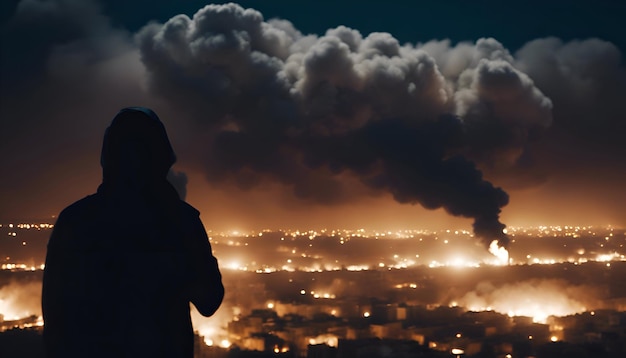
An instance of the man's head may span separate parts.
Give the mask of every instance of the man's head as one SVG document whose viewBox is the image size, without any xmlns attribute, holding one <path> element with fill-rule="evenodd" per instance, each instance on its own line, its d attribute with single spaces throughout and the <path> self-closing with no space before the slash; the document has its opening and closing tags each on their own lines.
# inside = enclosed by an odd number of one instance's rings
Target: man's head
<svg viewBox="0 0 626 358">
<path fill-rule="evenodd" d="M 152 110 L 142 107 L 129 107 L 121 110 L 115 117 L 105 133 L 101 156 L 101 162 L 105 181 L 123 178 L 131 180 L 147 181 L 159 178 L 165 178 L 169 169 L 174 163 L 176 158 L 163 125 L 156 114 Z"/>
</svg>

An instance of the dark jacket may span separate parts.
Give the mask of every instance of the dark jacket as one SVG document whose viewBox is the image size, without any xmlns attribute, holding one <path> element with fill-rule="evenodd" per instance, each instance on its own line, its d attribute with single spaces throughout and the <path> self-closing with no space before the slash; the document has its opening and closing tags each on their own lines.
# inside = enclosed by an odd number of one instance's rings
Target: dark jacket
<svg viewBox="0 0 626 358">
<path fill-rule="evenodd" d="M 209 317 L 220 307 L 224 293 L 217 261 L 213 256 L 206 232 L 200 220 L 198 211 L 180 199 L 165 177 L 175 158 L 162 124 L 152 111 L 140 107 L 121 110 L 107 130 L 102 150 L 103 181 L 97 192 L 67 207 L 59 215 L 49 242 L 44 275 L 42 302 L 44 321 L 44 343 L 49 357 L 193 357 L 193 335 L 189 303 L 193 303 L 201 314 Z"/>
</svg>

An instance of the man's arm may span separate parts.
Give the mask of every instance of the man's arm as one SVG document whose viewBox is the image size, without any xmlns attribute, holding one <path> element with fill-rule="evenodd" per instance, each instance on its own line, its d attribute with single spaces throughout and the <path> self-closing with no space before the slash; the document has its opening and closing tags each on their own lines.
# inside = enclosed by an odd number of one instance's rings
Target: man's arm
<svg viewBox="0 0 626 358">
<path fill-rule="evenodd" d="M 191 235 L 189 239 L 189 252 L 191 260 L 192 278 L 189 289 L 190 300 L 201 314 L 208 317 L 214 314 L 221 304 L 224 296 L 224 287 L 222 283 L 221 274 L 219 270 L 217 259 L 213 256 L 212 251 L 206 231 L 198 215 L 196 215 L 190 231 Z"/>
</svg>

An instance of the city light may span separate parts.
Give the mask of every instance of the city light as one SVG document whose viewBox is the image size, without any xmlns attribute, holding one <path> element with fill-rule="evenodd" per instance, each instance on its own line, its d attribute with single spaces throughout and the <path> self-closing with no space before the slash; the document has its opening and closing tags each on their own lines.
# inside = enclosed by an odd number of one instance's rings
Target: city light
<svg viewBox="0 0 626 358">
<path fill-rule="evenodd" d="M 217 316 L 205 319 L 192 311 L 194 326 L 204 345 L 228 349 L 234 345 L 247 349 L 263 349 L 259 339 L 246 338 L 253 328 L 260 331 L 278 324 L 289 326 L 310 323 L 318 316 L 325 317 L 333 332 L 305 338 L 309 344 L 336 347 L 346 328 L 341 325 L 357 317 L 380 336 L 391 334 L 385 326 L 378 324 L 382 317 L 393 317 L 400 322 L 410 320 L 410 308 L 389 303 L 378 306 L 356 299 L 364 294 L 378 296 L 386 292 L 410 302 L 433 288 L 433 284 L 446 286 L 448 282 L 439 282 L 440 277 L 454 278 L 449 282 L 453 289 L 445 293 L 446 301 L 427 305 L 428 311 L 440 308 L 453 309 L 457 312 L 481 312 L 504 316 L 511 325 L 519 320 L 545 326 L 550 333 L 526 335 L 535 342 L 561 342 L 569 324 L 558 320 L 563 317 L 574 317 L 586 311 L 591 318 L 604 307 L 585 296 L 592 291 L 560 279 L 516 278 L 501 280 L 483 274 L 515 270 L 520 272 L 535 265 L 556 265 L 564 272 L 601 266 L 609 273 L 625 261 L 622 248 L 626 241 L 625 232 L 598 228 L 546 227 L 532 228 L 507 227 L 510 253 L 494 241 L 491 254 L 477 243 L 470 232 L 460 230 L 383 232 L 351 231 L 263 231 L 262 235 L 255 233 L 223 236 L 219 233 L 211 233 L 211 244 L 226 277 L 258 277 L 247 284 L 231 282 L 236 288 L 227 288 L 227 294 L 235 294 L 240 300 L 219 311 Z M 18 308 L 23 296 L 8 297 L 0 288 L 1 329 L 42 327 L 41 312 Z M 464 332 L 452 332 L 448 342 L 431 342 L 433 349 L 465 355 L 466 341 L 473 339 Z M 22 262 L 7 254 L 0 267 L 9 274 L 23 272 L 36 274 L 46 266 L 36 261 Z M 29 247 L 38 244 L 23 233 L 36 227 L 27 226 L 8 228 L 7 224 L 2 229 L 16 232 L 18 239 L 1 235 L 17 246 L 27 241 Z M 534 250 L 537 238 L 556 243 L 554 247 L 569 251 L 560 257 L 558 250 Z M 270 292 L 269 281 L 276 287 L 288 288 L 289 300 Z M 272 344 L 265 349 L 278 355 L 289 350 L 288 344 Z M 483 277 L 474 287 L 459 288 L 465 277 Z M 355 248 L 366 254 L 351 255 Z M 259 307 L 262 313 L 250 318 Z M 362 281 L 356 277 L 367 277 L 372 280 Z M 371 253 L 362 249 L 371 246 Z M 437 256 L 422 247 L 430 248 Z"/>
<path fill-rule="evenodd" d="M 338 343 L 339 339 L 337 336 L 330 334 L 326 334 L 311 338 L 308 341 L 310 345 L 325 344 L 329 346 L 330 347 L 338 347 Z"/>
</svg>

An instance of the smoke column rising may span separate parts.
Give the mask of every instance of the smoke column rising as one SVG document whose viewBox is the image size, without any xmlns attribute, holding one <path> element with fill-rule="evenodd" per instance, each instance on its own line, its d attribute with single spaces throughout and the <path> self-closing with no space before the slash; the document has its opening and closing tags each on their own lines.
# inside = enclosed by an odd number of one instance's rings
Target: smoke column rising
<svg viewBox="0 0 626 358">
<path fill-rule="evenodd" d="M 205 6 L 192 17 L 177 15 L 165 23 L 147 25 L 136 36 L 142 60 L 148 71 L 148 87 L 181 110 L 191 114 L 211 135 L 205 157 L 207 178 L 214 182 L 235 181 L 241 188 L 250 188 L 266 180 L 277 181 L 292 188 L 295 195 L 303 199 L 327 204 L 350 199 L 345 177 L 355 178 L 374 193 L 388 192 L 400 203 L 419 204 L 430 209 L 442 208 L 452 215 L 472 218 L 475 233 L 488 246 L 495 239 L 504 247 L 508 242 L 498 215 L 509 199 L 507 194 L 484 179 L 474 162 L 492 165 L 513 165 L 522 154 L 531 132 L 540 131 L 551 124 L 551 101 L 535 87 L 532 80 L 514 67 L 513 58 L 503 46 L 494 39 L 481 39 L 475 44 L 461 44 L 445 52 L 437 43 L 401 46 L 389 33 L 373 33 L 364 37 L 356 30 L 341 26 L 327 31 L 326 36 L 303 35 L 287 20 L 264 20 L 261 13 L 232 4 Z M 439 57 L 440 68 L 431 52 Z"/>
</svg>

